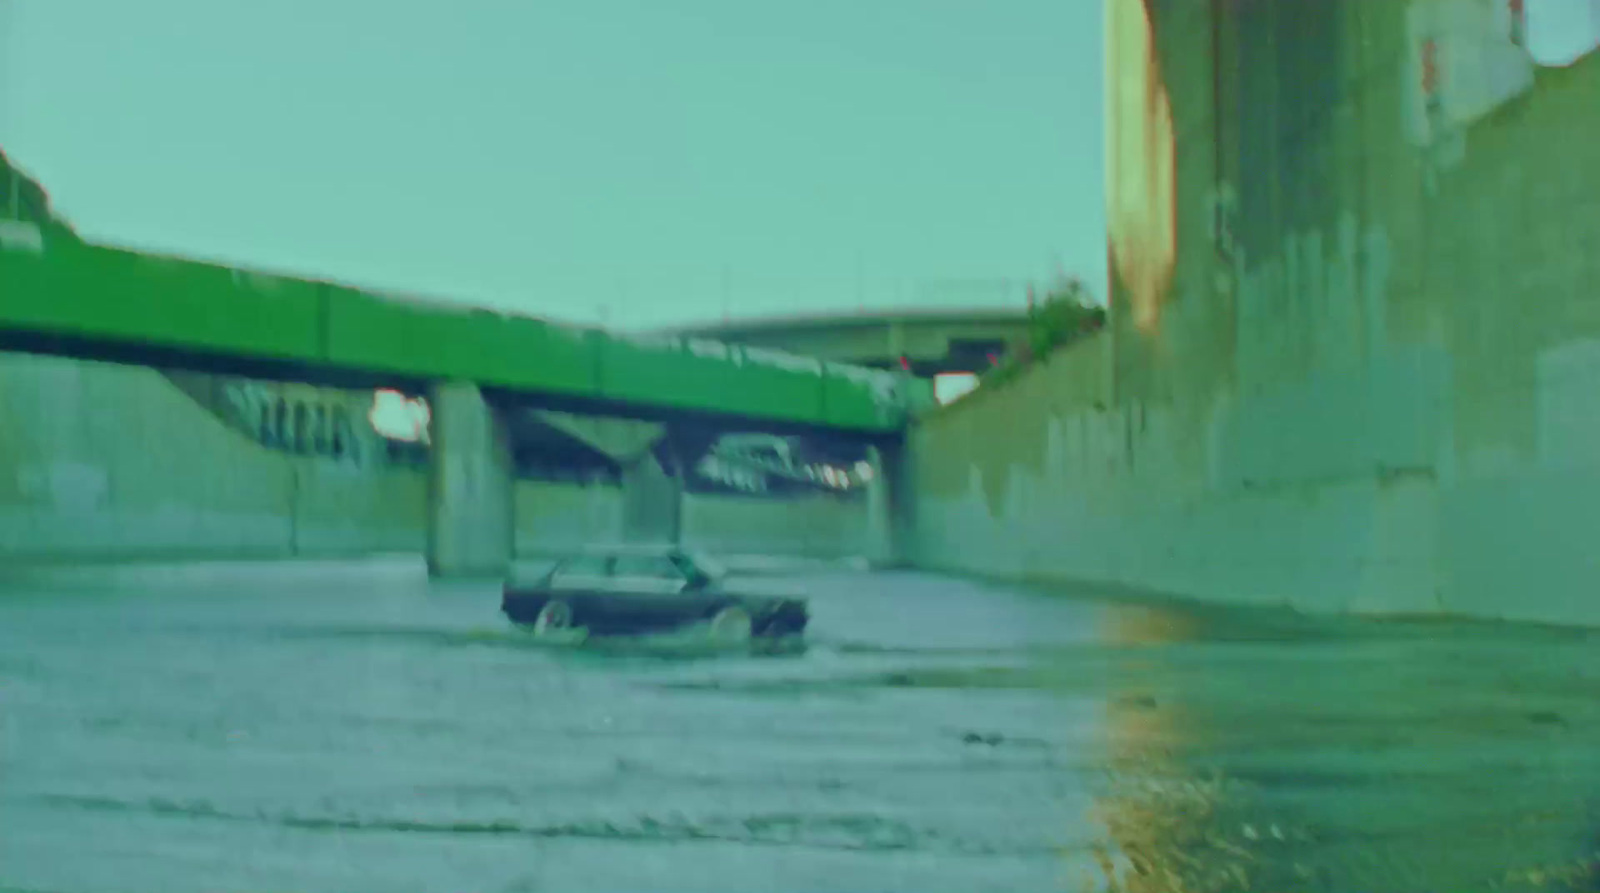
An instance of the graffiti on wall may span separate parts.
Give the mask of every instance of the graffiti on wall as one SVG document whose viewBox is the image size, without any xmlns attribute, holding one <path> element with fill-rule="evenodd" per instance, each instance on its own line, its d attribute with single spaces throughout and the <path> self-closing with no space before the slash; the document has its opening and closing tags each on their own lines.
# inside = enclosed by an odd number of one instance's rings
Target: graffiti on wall
<svg viewBox="0 0 1600 893">
<path fill-rule="evenodd" d="M 349 400 L 341 393 L 328 393 L 313 389 L 293 394 L 285 387 L 268 383 L 241 379 L 224 382 L 222 388 L 224 406 L 235 425 L 250 433 L 263 445 L 293 453 L 361 465 L 366 455 Z"/>
<path fill-rule="evenodd" d="M 1171 102 L 1156 47 L 1152 19 L 1146 0 L 1108 0 L 1106 9 L 1107 219 L 1111 268 L 1124 286 L 1133 322 L 1142 332 L 1154 329 L 1173 276 L 1176 260 L 1176 190 L 1174 126 Z"/>
<path fill-rule="evenodd" d="M 792 497 L 825 493 L 840 498 L 861 496 L 874 474 L 863 449 L 843 449 L 809 441 L 803 438 L 754 433 L 731 433 L 721 436 L 707 454 L 689 468 L 691 490 L 755 496 Z"/>
</svg>

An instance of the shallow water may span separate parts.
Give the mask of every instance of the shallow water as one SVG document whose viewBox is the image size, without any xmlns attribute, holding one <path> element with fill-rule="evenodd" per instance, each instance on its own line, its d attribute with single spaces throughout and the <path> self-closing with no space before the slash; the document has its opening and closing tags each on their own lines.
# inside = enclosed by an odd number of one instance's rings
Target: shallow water
<svg viewBox="0 0 1600 893">
<path fill-rule="evenodd" d="M 429 585 L 415 561 L 160 567 L 12 576 L 0 589 L 0 887 L 50 891 L 993 890 L 1294 890 L 1589 889 L 1600 801 L 1600 657 L 1587 634 L 1474 625 L 1314 623 L 1269 613 L 1121 606 L 912 574 L 811 574 L 795 581 L 813 595 L 813 625 L 804 648 L 774 655 L 710 650 L 690 640 L 550 646 L 504 624 L 493 588 Z"/>
</svg>

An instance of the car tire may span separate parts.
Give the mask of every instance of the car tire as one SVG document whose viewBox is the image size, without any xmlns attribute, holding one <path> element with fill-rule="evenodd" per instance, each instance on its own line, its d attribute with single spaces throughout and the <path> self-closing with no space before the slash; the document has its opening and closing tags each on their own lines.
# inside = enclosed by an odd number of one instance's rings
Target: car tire
<svg viewBox="0 0 1600 893">
<path fill-rule="evenodd" d="M 751 616 L 742 606 L 735 604 L 728 604 L 719 609 L 711 618 L 709 627 L 712 637 L 719 640 L 736 641 L 748 641 L 752 636 L 753 622 Z"/>
<path fill-rule="evenodd" d="M 767 638 L 772 639 L 781 638 L 791 634 L 793 630 L 779 618 L 770 618 L 761 627 L 755 630 L 755 636 L 759 638 Z"/>
<path fill-rule="evenodd" d="M 535 635 L 546 635 L 571 628 L 572 624 L 572 612 L 570 607 L 566 602 L 558 600 L 549 600 L 540 609 L 533 623 L 533 631 Z"/>
</svg>

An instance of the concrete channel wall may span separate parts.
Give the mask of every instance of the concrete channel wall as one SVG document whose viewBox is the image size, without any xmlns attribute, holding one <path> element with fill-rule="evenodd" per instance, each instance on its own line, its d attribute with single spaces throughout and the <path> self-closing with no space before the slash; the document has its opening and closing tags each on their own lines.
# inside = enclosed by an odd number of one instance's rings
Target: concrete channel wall
<svg viewBox="0 0 1600 893">
<path fill-rule="evenodd" d="M 914 437 L 917 481 L 915 558 L 928 567 L 1022 577 L 1113 582 L 1208 600 L 1283 604 L 1325 612 L 1440 613 L 1576 624 L 1600 624 L 1600 349 L 1600 175 L 1586 148 L 1600 138 L 1600 53 L 1563 68 L 1537 68 L 1516 47 L 1480 67 L 1484 80 L 1453 81 L 1433 122 L 1423 119 L 1417 53 L 1470 27 L 1485 4 L 1467 0 L 1421 2 L 1233 5 L 1113 3 L 1114 32 L 1139 32 L 1138 11 L 1151 9 L 1152 55 L 1129 37 L 1112 56 L 1112 77 L 1141 86 L 1112 97 L 1108 126 L 1126 142 L 1108 180 L 1113 278 L 1111 331 L 1062 353 L 1020 381 L 966 398 L 924 422 Z M 1447 53 L 1501 53 L 1492 28 Z"/>
<path fill-rule="evenodd" d="M 207 403 L 210 383 L 135 367 L 0 352 L 0 560 L 110 561 L 161 558 L 304 557 L 422 552 L 425 542 L 426 475 L 418 468 L 378 461 L 382 445 L 369 426 L 318 456 L 296 456 L 264 446 Z M 822 500 L 785 502 L 691 495 L 684 504 L 684 541 L 718 551 L 813 558 L 847 557 L 860 544 L 861 504 Z M 622 500 L 619 489 L 518 480 L 515 495 L 518 554 L 543 556 L 589 542 L 619 538 Z M 286 385 L 307 403 L 337 404 L 339 393 Z M 248 394 L 225 400 L 243 407 L 239 418 L 253 419 L 256 408 Z M 349 414 L 364 420 L 360 406 Z"/>
</svg>

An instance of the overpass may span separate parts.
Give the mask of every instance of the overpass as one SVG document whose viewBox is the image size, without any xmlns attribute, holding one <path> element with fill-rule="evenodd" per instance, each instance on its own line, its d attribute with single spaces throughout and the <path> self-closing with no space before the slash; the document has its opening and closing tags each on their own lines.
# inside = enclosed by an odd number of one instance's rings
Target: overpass
<svg viewBox="0 0 1600 893">
<path fill-rule="evenodd" d="M 1025 336 L 1028 316 L 1025 308 L 992 308 L 900 309 L 838 314 L 809 314 L 746 319 L 676 328 L 664 333 L 679 337 L 711 339 L 735 345 L 780 350 L 830 361 L 883 369 L 907 369 L 920 378 L 951 372 L 979 372 L 993 365 L 1013 343 Z"/>
<path fill-rule="evenodd" d="M 887 446 L 897 441 L 909 417 L 896 375 L 772 350 L 671 335 L 620 335 L 513 314 L 372 292 L 355 287 L 100 246 L 83 241 L 51 213 L 43 190 L 0 157 L 5 191 L 0 200 L 0 327 L 0 350 L 339 387 L 390 388 L 428 397 L 431 408 L 429 560 L 436 574 L 493 573 L 508 561 L 511 533 L 508 477 L 512 466 L 512 431 L 529 412 L 544 411 L 750 430 L 834 435 Z M 659 434 L 639 433 L 607 437 L 602 429 L 583 431 L 585 441 L 635 455 Z M 652 462 L 638 490 L 672 494 L 659 483 L 674 470 Z"/>
<path fill-rule="evenodd" d="M 0 349 L 337 385 L 424 391 L 432 381 L 467 381 L 512 401 L 595 414 L 650 418 L 687 415 L 766 427 L 847 432 L 866 437 L 892 437 L 906 422 L 896 403 L 894 379 L 867 369 L 687 338 L 624 336 L 508 313 L 374 293 L 362 289 L 42 237 L 38 228 L 14 221 L 0 232 Z"/>
</svg>

